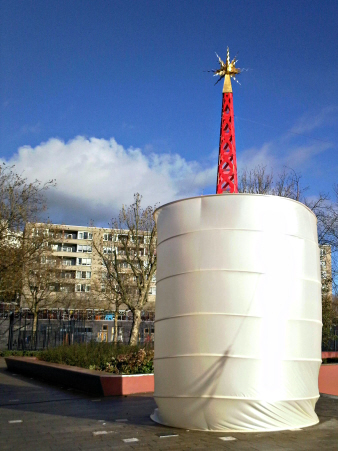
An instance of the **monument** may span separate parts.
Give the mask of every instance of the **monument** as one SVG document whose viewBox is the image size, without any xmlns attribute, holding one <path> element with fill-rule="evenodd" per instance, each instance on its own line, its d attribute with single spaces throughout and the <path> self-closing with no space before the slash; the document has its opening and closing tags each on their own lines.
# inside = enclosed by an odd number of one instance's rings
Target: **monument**
<svg viewBox="0 0 338 451">
<path fill-rule="evenodd" d="M 304 205 L 293 200 L 275 196 L 238 193 L 233 105 L 231 81 L 239 71 L 230 59 L 228 50 L 226 64 L 219 57 L 220 69 L 214 73 L 224 79 L 222 113 L 216 195 L 203 196 L 176 201 L 158 208 L 155 213 L 158 231 L 157 295 L 155 317 L 155 357 L 154 361 L 155 387 L 154 397 L 158 406 L 152 416 L 153 420 L 165 425 L 190 429 L 231 432 L 270 431 L 307 427 L 319 422 L 314 409 L 318 396 L 318 374 L 321 362 L 321 289 L 319 253 L 315 215 Z"/>
</svg>

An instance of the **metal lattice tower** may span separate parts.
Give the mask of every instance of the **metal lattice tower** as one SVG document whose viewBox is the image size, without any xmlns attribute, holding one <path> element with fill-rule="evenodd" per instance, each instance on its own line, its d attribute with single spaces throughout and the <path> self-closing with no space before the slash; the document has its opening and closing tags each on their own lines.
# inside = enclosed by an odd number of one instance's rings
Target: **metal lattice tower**
<svg viewBox="0 0 338 451">
<path fill-rule="evenodd" d="M 221 194 L 225 192 L 232 193 L 238 193 L 238 187 L 236 153 L 235 133 L 234 122 L 233 96 L 231 82 L 231 77 L 236 80 L 235 75 L 239 74 L 241 70 L 235 67 L 237 61 L 235 57 L 231 62 L 228 47 L 227 52 L 227 59 L 225 64 L 217 54 L 221 68 L 212 72 L 220 77 L 217 83 L 224 78 L 222 110 L 220 133 L 218 169 L 217 174 L 216 193 Z"/>
<path fill-rule="evenodd" d="M 234 193 L 238 193 L 237 167 L 236 156 L 235 131 L 234 124 L 233 96 L 233 92 L 223 92 L 222 113 L 221 120 L 218 165 L 217 178 L 216 193 L 220 194 L 224 192 Z"/>
</svg>

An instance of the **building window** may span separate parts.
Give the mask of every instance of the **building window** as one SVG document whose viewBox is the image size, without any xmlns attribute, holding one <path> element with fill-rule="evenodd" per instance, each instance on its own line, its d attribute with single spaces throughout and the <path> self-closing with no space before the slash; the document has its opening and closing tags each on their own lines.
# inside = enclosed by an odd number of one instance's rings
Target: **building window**
<svg viewBox="0 0 338 451">
<path fill-rule="evenodd" d="M 112 254 L 113 252 L 113 248 L 111 247 L 103 247 L 103 253 L 106 254 Z"/>
<path fill-rule="evenodd" d="M 92 252 L 92 246 L 86 245 L 77 245 L 77 252 L 81 252 L 90 253 Z"/>
<path fill-rule="evenodd" d="M 106 241 L 113 241 L 113 237 L 112 234 L 106 233 L 104 233 L 103 236 L 103 240 Z"/>
<path fill-rule="evenodd" d="M 88 232 L 80 231 L 78 233 L 78 239 L 87 239 L 92 240 L 93 238 L 93 237 L 92 233 Z"/>
<path fill-rule="evenodd" d="M 69 293 L 73 291 L 74 291 L 74 287 L 68 286 L 60 286 L 60 291 L 64 292 Z"/>
<path fill-rule="evenodd" d="M 45 264 L 49 264 L 50 265 L 55 266 L 57 262 L 56 263 L 56 259 L 50 258 L 44 256 L 42 257 L 41 258 L 41 263 Z"/>
<path fill-rule="evenodd" d="M 77 258 L 77 265 L 80 265 L 91 266 L 92 262 L 92 259 L 90 258 Z"/>
<path fill-rule="evenodd" d="M 89 292 L 90 290 L 90 285 L 84 284 L 77 284 L 76 287 L 76 291 L 79 292 Z"/>
<path fill-rule="evenodd" d="M 62 246 L 61 251 L 64 252 L 73 252 L 73 248 L 75 251 L 75 248 L 70 247 L 66 246 Z"/>
<path fill-rule="evenodd" d="M 149 291 L 149 295 L 156 295 L 156 287 L 150 287 Z"/>
<path fill-rule="evenodd" d="M 76 278 L 79 279 L 90 279 L 91 277 L 91 272 L 89 271 L 76 271 Z"/>
</svg>

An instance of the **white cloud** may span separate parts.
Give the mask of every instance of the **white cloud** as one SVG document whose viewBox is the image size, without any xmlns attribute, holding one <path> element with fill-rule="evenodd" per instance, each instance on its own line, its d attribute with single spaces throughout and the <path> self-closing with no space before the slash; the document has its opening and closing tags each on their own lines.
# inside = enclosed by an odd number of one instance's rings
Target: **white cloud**
<svg viewBox="0 0 338 451">
<path fill-rule="evenodd" d="M 338 108 L 334 106 L 324 108 L 316 115 L 310 116 L 306 114 L 299 119 L 296 125 L 287 132 L 271 141 L 263 144 L 260 148 L 254 147 L 245 150 L 239 154 L 237 167 L 251 169 L 258 165 L 265 166 L 275 172 L 281 171 L 285 166 L 293 169 L 297 171 L 305 171 L 311 167 L 314 163 L 316 156 L 334 147 L 334 143 L 323 139 L 303 135 L 303 133 L 310 132 L 318 128 L 331 125 L 336 122 Z M 297 144 L 301 141 L 303 144 Z"/>
<path fill-rule="evenodd" d="M 179 198 L 199 195 L 205 187 L 215 182 L 216 166 L 204 168 L 196 161 L 187 161 L 178 154 L 160 154 L 152 153 L 147 155 L 140 149 L 131 148 L 125 149 L 113 139 L 108 140 L 93 138 L 88 139 L 80 136 L 66 143 L 59 139 L 54 138 L 33 148 L 29 146 L 20 147 L 18 151 L 7 163 L 15 166 L 17 172 L 22 173 L 31 181 L 37 179 L 44 182 L 50 179 L 56 179 L 57 187 L 48 192 L 49 215 L 53 222 L 88 224 L 92 219 L 97 223 L 106 224 L 124 204 L 131 204 L 134 192 L 142 193 L 144 206 L 168 202 Z"/>
<path fill-rule="evenodd" d="M 328 106 L 321 109 L 316 115 L 312 114 L 306 114 L 302 116 L 296 124 L 291 130 L 292 133 L 301 134 L 310 132 L 323 126 L 331 125 L 336 123 L 338 118 L 338 106 Z"/>
<path fill-rule="evenodd" d="M 274 151 L 274 143 L 270 142 L 268 143 L 264 143 L 262 147 L 260 148 L 253 147 L 248 149 L 241 152 L 237 158 L 238 162 L 237 165 L 240 170 L 246 168 L 249 170 L 259 165 L 262 166 L 266 166 L 269 168 L 273 168 L 279 165 L 278 161 L 278 157 Z"/>
</svg>

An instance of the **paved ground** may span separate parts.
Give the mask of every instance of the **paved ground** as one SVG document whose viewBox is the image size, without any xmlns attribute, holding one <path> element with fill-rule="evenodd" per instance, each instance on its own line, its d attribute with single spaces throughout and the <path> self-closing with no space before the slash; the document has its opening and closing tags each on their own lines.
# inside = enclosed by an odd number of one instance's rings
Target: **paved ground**
<svg viewBox="0 0 338 451">
<path fill-rule="evenodd" d="M 116 397 L 97 399 L 66 388 L 52 386 L 42 382 L 8 372 L 5 368 L 5 362 L 0 357 L 0 450 L 83 450 L 110 449 L 177 450 L 193 449 L 218 450 L 224 449 L 243 450 L 314 450 L 318 451 L 338 449 L 338 397 L 321 397 L 317 404 L 317 410 L 320 420 L 320 424 L 303 430 L 268 433 L 231 434 L 198 432 L 169 428 L 154 424 L 149 417 L 155 407 L 154 399 L 150 396 Z M 223 441 L 219 437 L 232 437 L 237 440 Z M 126 439 L 138 439 L 126 443 Z M 179 436 L 162 436 L 175 434 Z"/>
</svg>

